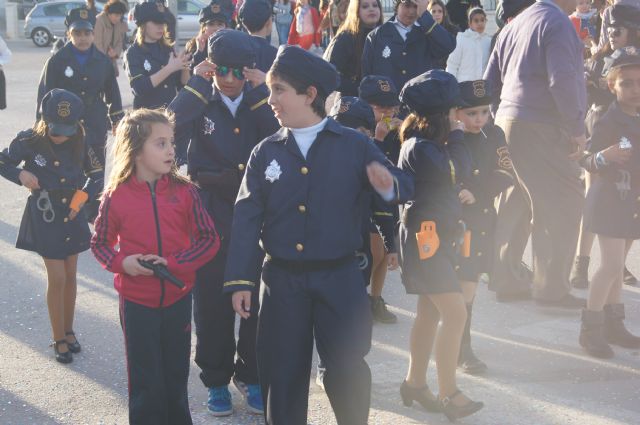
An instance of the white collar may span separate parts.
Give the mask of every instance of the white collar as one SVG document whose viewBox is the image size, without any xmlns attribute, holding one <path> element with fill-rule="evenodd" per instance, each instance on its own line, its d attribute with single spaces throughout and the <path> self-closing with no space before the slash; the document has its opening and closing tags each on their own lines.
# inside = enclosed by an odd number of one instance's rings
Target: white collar
<svg viewBox="0 0 640 425">
<path fill-rule="evenodd" d="M 234 118 L 235 118 L 237 110 L 241 103 L 243 99 L 243 93 L 244 95 L 243 91 L 235 100 L 231 100 L 230 98 L 225 95 L 221 93 L 220 94 L 222 100 L 228 108 Z"/>
</svg>

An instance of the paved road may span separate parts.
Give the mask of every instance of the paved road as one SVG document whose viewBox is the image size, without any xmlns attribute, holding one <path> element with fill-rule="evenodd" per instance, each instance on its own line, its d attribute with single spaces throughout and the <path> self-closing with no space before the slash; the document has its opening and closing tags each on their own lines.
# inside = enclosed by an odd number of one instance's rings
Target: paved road
<svg viewBox="0 0 640 425">
<path fill-rule="evenodd" d="M 0 211 L 0 424 L 127 424 L 127 388 L 122 336 L 118 325 L 117 298 L 111 282 L 112 276 L 101 269 L 88 252 L 80 256 L 78 308 L 76 329 L 84 349 L 68 367 L 53 361 L 45 299 L 45 275 L 43 265 L 38 256 L 12 248 L 26 197 L 24 189 L 2 180 L 0 187 L 3 195 Z M 616 349 L 617 358 L 607 361 L 596 360 L 583 355 L 577 344 L 579 312 L 539 308 L 529 302 L 497 304 L 486 288 L 481 288 L 478 296 L 473 338 L 477 353 L 491 368 L 484 377 L 461 377 L 460 386 L 473 397 L 486 403 L 485 410 L 459 423 L 471 425 L 562 425 L 566 424 L 597 425 L 640 424 L 640 352 Z M 416 299 L 405 295 L 396 273 L 389 275 L 385 296 L 399 318 L 399 324 L 390 326 L 375 325 L 373 337 L 373 348 L 368 358 L 373 374 L 371 424 L 446 424 L 443 416 L 402 406 L 397 392 L 407 367 L 408 339 Z M 15 134 L 32 124 L 39 72 L 48 52 L 36 48 L 28 41 L 10 42 L 15 61 L 6 69 L 10 96 L 9 109 L 0 112 L 0 148 L 5 148 Z M 237 392 L 233 391 L 236 415 L 223 421 L 209 416 L 204 407 L 206 392 L 199 380 L 197 367 L 192 364 L 189 395 L 195 424 L 260 424 L 260 418 L 247 414 Z M 326 395 L 312 383 L 309 407 L 309 423 L 314 424 L 335 424 Z M 625 288 L 624 296 L 628 306 L 628 325 L 640 335 L 640 288 Z M 630 268 L 640 275 L 640 250 L 636 245 L 630 255 Z M 126 80 L 120 77 L 126 104 L 131 100 Z M 429 380 L 432 388 L 437 388 L 433 369 L 429 369 Z"/>
</svg>

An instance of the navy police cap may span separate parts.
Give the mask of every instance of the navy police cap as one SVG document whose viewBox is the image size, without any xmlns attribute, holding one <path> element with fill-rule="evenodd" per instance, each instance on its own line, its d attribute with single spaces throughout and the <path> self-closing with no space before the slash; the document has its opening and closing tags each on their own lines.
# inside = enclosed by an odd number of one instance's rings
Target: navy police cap
<svg viewBox="0 0 640 425">
<path fill-rule="evenodd" d="M 318 91 L 323 93 L 325 96 L 329 96 L 339 86 L 339 75 L 334 66 L 320 57 L 313 54 L 297 46 L 281 46 L 279 50 L 270 71 L 289 76 L 305 84 L 316 87 Z"/>
<path fill-rule="evenodd" d="M 434 69 L 420 75 L 408 81 L 403 88 L 400 94 L 400 101 L 404 105 L 412 112 L 422 115 L 426 115 L 446 112 L 453 107 L 469 107 L 469 105 L 461 99 L 458 83 L 454 76 L 440 69 Z"/>
<path fill-rule="evenodd" d="M 225 6 L 221 1 L 217 0 L 213 0 L 209 5 L 201 9 L 199 13 L 199 22 L 202 24 L 215 21 L 224 22 L 227 26 L 231 20 L 232 11 L 228 10 L 225 10 Z"/>
<path fill-rule="evenodd" d="M 136 4 L 134 9 L 133 14 L 134 21 L 137 26 L 141 26 L 147 22 L 166 23 L 166 19 L 164 13 L 158 9 L 158 3 L 148 1 L 150 2 L 145 2 Z"/>
<path fill-rule="evenodd" d="M 214 64 L 240 68 L 245 67 L 253 68 L 255 65 L 256 57 L 254 48 L 252 43 L 251 36 L 243 32 L 230 29 L 222 29 L 210 37 L 208 41 L 208 57 Z"/>
<path fill-rule="evenodd" d="M 359 88 L 359 97 L 371 105 L 384 106 L 395 106 L 399 105 L 399 93 L 393 81 L 389 77 L 378 75 L 368 75 L 362 79 Z"/>
<path fill-rule="evenodd" d="M 636 47 L 630 46 L 618 49 L 612 53 L 610 57 L 612 61 L 610 70 L 611 69 L 635 65 L 640 65 L 640 49 Z"/>
<path fill-rule="evenodd" d="M 69 30 L 86 30 L 93 31 L 95 22 L 95 16 L 85 7 L 79 7 L 69 11 L 65 18 L 65 24 Z"/>
<path fill-rule="evenodd" d="M 341 96 L 334 104 L 330 114 L 334 119 L 344 126 L 356 129 L 363 127 L 371 131 L 375 131 L 375 117 L 372 107 L 360 98 L 349 96 Z"/>
<path fill-rule="evenodd" d="M 459 83 L 460 95 L 461 99 L 471 107 L 490 105 L 492 101 L 492 91 L 489 82 L 485 80 L 476 80 L 474 81 L 467 81 Z"/>
<path fill-rule="evenodd" d="M 58 136 L 72 136 L 76 133 L 79 121 L 84 109 L 83 101 L 75 94 L 66 90 L 56 88 L 46 93 L 41 102 L 41 107 L 42 117 L 52 134 Z"/>
<path fill-rule="evenodd" d="M 270 1 L 266 0 L 245 0 L 245 1 L 239 11 L 238 18 L 248 28 L 252 28 L 259 29 L 263 27 L 273 12 L 273 7 Z"/>
</svg>

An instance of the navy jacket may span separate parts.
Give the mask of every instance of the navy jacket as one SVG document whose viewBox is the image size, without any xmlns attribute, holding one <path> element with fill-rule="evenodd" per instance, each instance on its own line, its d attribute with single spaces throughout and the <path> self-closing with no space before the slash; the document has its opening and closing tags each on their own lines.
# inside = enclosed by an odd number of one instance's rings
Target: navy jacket
<svg viewBox="0 0 640 425">
<path fill-rule="evenodd" d="M 337 90 L 344 96 L 351 96 L 358 97 L 358 89 L 361 79 L 361 68 L 359 59 L 362 55 L 362 51 L 356 51 L 357 36 L 349 32 L 343 31 L 332 39 L 325 52 L 324 58 L 335 66 L 340 75 L 340 84 Z"/>
<path fill-rule="evenodd" d="M 373 161 L 386 165 L 394 175 L 395 204 L 413 197 L 413 180 L 390 163 L 370 139 L 355 130 L 346 128 L 329 118 L 325 127 L 318 135 L 305 160 L 290 130 L 283 128 L 259 144 L 252 152 L 235 206 L 230 249 L 225 276 L 224 292 L 254 289 L 259 281 L 259 270 L 254 266 L 261 253 L 258 240 L 268 255 L 285 260 L 330 260 L 352 255 L 363 246 L 362 231 L 364 200 L 372 190 L 367 177 L 366 166 Z"/>
<path fill-rule="evenodd" d="M 277 54 L 277 49 L 268 42 L 265 37 L 255 36 L 251 36 L 252 42 L 254 47 L 256 55 L 256 68 L 264 72 L 268 72 L 272 65 L 274 61 Z"/>
<path fill-rule="evenodd" d="M 70 42 L 47 60 L 42 73 L 38 93 L 38 106 L 46 93 L 55 88 L 65 89 L 71 91 L 82 99 L 86 108 L 83 117 L 82 122 L 86 132 L 85 141 L 88 145 L 96 146 L 104 146 L 110 119 L 112 125 L 116 124 L 123 116 L 121 97 L 113 66 L 109 58 L 92 46 L 88 61 L 83 66 L 78 62 L 73 52 L 72 44 Z M 38 119 L 41 113 L 37 110 Z"/>
<path fill-rule="evenodd" d="M 172 74 L 157 86 L 153 87 L 150 77 L 167 64 L 172 53 L 172 49 L 164 46 L 158 43 L 146 43 L 141 46 L 134 42 L 127 50 L 125 54 L 125 67 L 127 71 L 131 88 L 134 94 L 133 109 L 146 108 L 154 109 L 161 107 L 166 107 L 175 97 L 180 87 L 181 72 L 178 71 Z"/>
<path fill-rule="evenodd" d="M 429 12 L 425 12 L 416 22 L 411 30 L 407 35 L 406 41 L 401 37 L 392 21 L 388 21 L 374 30 L 367 36 L 362 57 L 362 76 L 373 75 L 382 75 L 390 77 L 394 82 L 399 91 L 407 81 L 436 67 L 437 61 L 447 57 L 455 48 L 456 40 L 446 29 L 436 23 Z"/>
</svg>

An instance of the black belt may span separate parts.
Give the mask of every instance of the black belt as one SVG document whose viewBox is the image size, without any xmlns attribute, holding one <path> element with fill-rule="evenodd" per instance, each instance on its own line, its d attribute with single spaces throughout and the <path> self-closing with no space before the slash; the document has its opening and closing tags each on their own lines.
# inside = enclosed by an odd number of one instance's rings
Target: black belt
<svg viewBox="0 0 640 425">
<path fill-rule="evenodd" d="M 299 273 L 313 272 L 334 269 L 349 263 L 355 261 L 355 255 L 350 255 L 330 260 L 289 260 L 273 257 L 267 254 L 265 260 L 277 266 L 292 272 Z"/>
</svg>

